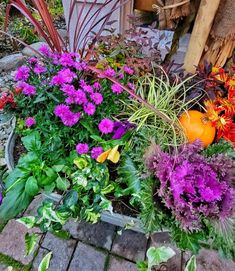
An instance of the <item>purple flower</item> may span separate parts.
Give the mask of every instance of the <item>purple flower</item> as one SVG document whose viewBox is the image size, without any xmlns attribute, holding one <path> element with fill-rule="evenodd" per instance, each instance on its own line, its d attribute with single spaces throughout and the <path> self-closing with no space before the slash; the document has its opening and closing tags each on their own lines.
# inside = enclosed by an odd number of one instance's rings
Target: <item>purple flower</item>
<svg viewBox="0 0 235 271">
<path fill-rule="evenodd" d="M 61 117 L 70 111 L 69 106 L 62 104 L 58 105 L 57 105 L 54 110 L 54 114 L 58 117 Z"/>
<path fill-rule="evenodd" d="M 127 66 L 124 66 L 123 70 L 125 70 L 123 71 L 129 75 L 133 75 L 134 74 L 134 70 L 131 68 Z"/>
<path fill-rule="evenodd" d="M 25 125 L 29 128 L 34 125 L 36 124 L 36 120 L 32 117 L 28 117 L 25 121 Z"/>
<path fill-rule="evenodd" d="M 115 70 L 111 68 L 109 68 L 105 70 L 104 73 L 105 75 L 110 77 L 114 77 L 116 74 Z"/>
<path fill-rule="evenodd" d="M 28 59 L 28 63 L 32 65 L 34 65 L 38 63 L 38 59 L 34 57 L 32 57 Z"/>
<path fill-rule="evenodd" d="M 47 45 L 43 45 L 39 48 L 39 52 L 43 54 L 44 55 L 49 57 L 51 54 L 52 53 L 50 49 Z"/>
<path fill-rule="evenodd" d="M 130 88 L 128 89 L 135 90 L 135 85 L 134 84 L 129 82 L 129 83 L 126 85 Z"/>
<path fill-rule="evenodd" d="M 40 74 L 45 72 L 48 70 L 46 68 L 38 64 L 37 64 L 33 70 L 36 74 Z"/>
<path fill-rule="evenodd" d="M 80 71 L 83 71 L 87 69 L 87 64 L 84 62 L 76 62 L 74 65 L 75 68 Z"/>
<path fill-rule="evenodd" d="M 81 79 L 79 82 L 81 87 L 83 88 L 83 87 L 87 85 L 85 81 L 86 80 Z"/>
<path fill-rule="evenodd" d="M 96 93 L 92 93 L 90 96 L 91 100 L 94 101 L 95 104 L 98 105 L 102 103 L 103 102 L 103 98 L 102 94 L 101 94 L 97 92 Z"/>
<path fill-rule="evenodd" d="M 96 110 L 95 104 L 94 106 L 93 104 L 89 102 L 90 103 L 85 104 L 83 108 L 84 108 L 85 113 L 88 115 L 94 115 L 94 114 Z"/>
<path fill-rule="evenodd" d="M 115 122 L 114 125 L 113 131 L 114 133 L 112 139 L 121 139 L 124 134 L 129 130 L 137 127 L 135 126 L 137 125 L 132 124 L 128 121 L 123 121 L 119 122 Z"/>
<path fill-rule="evenodd" d="M 85 144 L 82 143 L 80 143 L 76 145 L 76 149 L 77 153 L 81 155 L 84 154 L 88 153 L 89 149 L 89 148 L 88 144 L 84 143 Z"/>
<path fill-rule="evenodd" d="M 99 123 L 98 127 L 101 133 L 102 132 L 104 134 L 112 133 L 114 126 L 114 125 L 113 121 L 107 118 L 105 118 Z"/>
<path fill-rule="evenodd" d="M 63 53 L 60 58 L 59 61 L 59 63 L 63 66 L 73 67 L 74 66 L 74 62 L 73 55 L 70 53 Z"/>
<path fill-rule="evenodd" d="M 2 204 L 3 198 L 1 190 L 0 193 L 0 206 Z"/>
<path fill-rule="evenodd" d="M 63 123 L 65 126 L 69 126 L 70 127 L 74 125 L 79 121 L 81 117 L 81 113 L 80 112 L 74 113 L 69 110 L 70 111 L 66 112 L 62 117 L 61 115 L 61 119 Z"/>
<path fill-rule="evenodd" d="M 62 69 L 64 70 L 59 71 L 58 75 L 64 78 L 64 82 L 67 83 L 72 83 L 73 79 L 77 77 L 75 73 L 73 72 L 68 68 L 66 69 Z"/>
<path fill-rule="evenodd" d="M 103 153 L 103 148 L 101 147 L 94 147 L 93 149 L 92 147 L 91 153 L 91 157 L 94 159 L 96 159 L 99 155 Z"/>
<path fill-rule="evenodd" d="M 123 91 L 122 87 L 118 84 L 117 85 L 116 83 L 112 85 L 111 88 L 114 93 L 119 94 L 123 92 Z"/>
<path fill-rule="evenodd" d="M 125 79 L 124 78 L 124 74 L 119 74 L 118 78 L 121 80 Z"/>
<path fill-rule="evenodd" d="M 100 90 L 101 88 L 101 84 L 99 82 L 95 82 L 93 85 L 94 89 L 96 90 Z"/>
<path fill-rule="evenodd" d="M 33 86 L 26 83 L 23 85 L 22 93 L 28 96 L 34 96 L 36 93 L 36 88 Z"/>
<path fill-rule="evenodd" d="M 74 86 L 73 85 L 65 84 L 63 85 L 62 85 L 61 89 L 66 95 L 70 95 L 76 91 Z"/>
<path fill-rule="evenodd" d="M 89 93 L 93 93 L 93 89 L 91 85 L 85 85 L 82 87 L 85 92 Z"/>
<path fill-rule="evenodd" d="M 18 69 L 15 75 L 15 80 L 19 81 L 20 80 L 25 81 L 29 78 L 30 74 L 30 68 L 26 66 L 22 66 L 19 68 Z"/>
</svg>

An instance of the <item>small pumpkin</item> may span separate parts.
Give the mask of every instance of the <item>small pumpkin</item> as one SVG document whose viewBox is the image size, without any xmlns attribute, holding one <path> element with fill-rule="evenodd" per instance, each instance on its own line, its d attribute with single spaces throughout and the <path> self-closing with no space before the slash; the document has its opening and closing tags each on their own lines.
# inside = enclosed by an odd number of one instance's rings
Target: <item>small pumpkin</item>
<svg viewBox="0 0 235 271">
<path fill-rule="evenodd" d="M 213 127 L 211 122 L 207 117 L 205 113 L 202 113 L 196 110 L 189 110 L 181 115 L 179 119 L 180 122 L 182 126 L 186 136 L 189 143 L 193 143 L 194 141 L 198 139 L 202 141 L 204 147 L 206 147 L 212 143 L 215 137 L 216 131 L 215 127 Z"/>
</svg>

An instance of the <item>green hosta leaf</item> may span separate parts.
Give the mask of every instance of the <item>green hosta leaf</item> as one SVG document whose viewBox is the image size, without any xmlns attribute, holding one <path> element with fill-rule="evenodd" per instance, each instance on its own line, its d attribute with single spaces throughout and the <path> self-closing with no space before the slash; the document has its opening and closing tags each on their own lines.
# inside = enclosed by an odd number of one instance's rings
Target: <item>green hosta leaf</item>
<svg viewBox="0 0 235 271">
<path fill-rule="evenodd" d="M 65 165 L 55 165 L 52 167 L 56 172 L 60 172 L 64 169 Z"/>
<path fill-rule="evenodd" d="M 17 219 L 18 222 L 24 225 L 28 228 L 29 228 L 29 229 L 34 227 L 35 226 L 36 218 L 33 216 L 26 216 L 28 217 L 24 217 Z"/>
<path fill-rule="evenodd" d="M 38 268 L 38 271 L 46 271 L 49 267 L 50 261 L 52 256 L 52 252 L 49 252 L 42 260 Z"/>
<path fill-rule="evenodd" d="M 44 191 L 47 193 L 52 193 L 54 190 L 56 186 L 54 183 L 50 183 L 52 184 L 46 185 L 44 187 Z"/>
<path fill-rule="evenodd" d="M 185 266 L 185 271 L 196 271 L 197 269 L 196 261 L 196 257 L 194 254 L 189 260 L 187 263 L 186 268 Z"/>
<path fill-rule="evenodd" d="M 121 163 L 118 169 L 118 173 L 119 175 L 122 179 L 128 186 L 128 188 L 123 191 L 123 195 L 128 195 L 134 193 L 138 193 L 140 190 L 140 180 L 138 176 L 138 172 L 136 169 L 135 165 L 130 157 L 126 155 L 123 155 L 123 157 L 121 161 Z"/>
<path fill-rule="evenodd" d="M 156 265 L 158 265 L 163 262 L 166 262 L 175 255 L 175 253 L 172 249 L 168 247 L 163 246 L 158 248 L 152 247 L 150 247 L 147 252 L 148 264 L 148 270 L 151 271 L 151 268 Z"/>
<path fill-rule="evenodd" d="M 52 183 L 55 179 L 56 179 L 58 175 L 57 174 L 52 168 L 47 168 L 45 172 L 46 174 Z"/>
<path fill-rule="evenodd" d="M 34 196 L 39 192 L 39 188 L 37 183 L 37 179 L 36 181 L 35 177 L 31 176 L 31 178 L 30 176 L 26 182 L 25 187 L 25 189 L 26 193 L 30 195 L 30 196 Z"/>
<path fill-rule="evenodd" d="M 67 179 L 63 178 L 62 178 L 59 176 L 56 180 L 56 185 L 58 189 L 62 191 L 66 191 L 70 185 L 69 181 Z"/>
<path fill-rule="evenodd" d="M 35 246 L 38 242 L 39 240 L 39 235 L 34 233 L 32 234 L 27 233 L 25 236 L 25 241 L 26 251 L 26 255 L 30 255 L 33 251 L 35 247 Z"/>
<path fill-rule="evenodd" d="M 41 148 L 41 144 L 40 137 L 39 133 L 35 131 L 36 132 L 32 132 L 28 135 L 22 138 L 21 139 L 25 147 L 28 151 L 39 151 Z"/>
</svg>

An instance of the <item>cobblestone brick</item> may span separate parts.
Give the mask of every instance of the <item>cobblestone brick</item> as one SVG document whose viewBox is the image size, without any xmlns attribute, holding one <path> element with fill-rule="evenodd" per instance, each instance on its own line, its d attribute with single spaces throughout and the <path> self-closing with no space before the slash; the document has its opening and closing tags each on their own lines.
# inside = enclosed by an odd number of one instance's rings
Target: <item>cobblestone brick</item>
<svg viewBox="0 0 235 271">
<path fill-rule="evenodd" d="M 106 254 L 88 245 L 79 242 L 75 252 L 69 268 L 68 271 L 96 271 L 103 271 L 105 266 Z M 119 271 L 119 269 L 115 270 Z"/>
<path fill-rule="evenodd" d="M 102 222 L 100 222 L 96 224 L 92 224 L 85 222 L 80 222 L 72 221 L 72 220 L 66 224 L 64 228 L 66 230 L 68 230 L 73 237 L 82 241 L 84 241 L 90 244 L 110 250 L 111 249 L 112 241 L 115 231 L 116 227 L 108 223 Z"/>
<path fill-rule="evenodd" d="M 20 223 L 15 220 L 10 220 L 7 224 L 3 230 L 0 235 L 0 253 L 9 256 L 25 265 L 29 264 L 33 259 L 33 255 L 27 256 L 25 256 L 25 234 L 27 233 L 31 233 L 37 231 L 37 229 L 27 229 L 24 225 Z M 35 250 L 37 247 L 36 245 Z"/>
<path fill-rule="evenodd" d="M 50 265 L 48 271 L 66 271 L 68 267 L 71 258 L 76 245 L 76 241 L 74 240 L 66 240 L 55 237 L 52 233 L 47 233 L 44 240 L 42 245 L 43 247 L 48 249 L 49 250 L 44 249 L 40 249 L 38 254 L 34 261 L 33 266 L 33 270 L 37 271 L 40 263 L 43 258 L 48 252 L 48 250 L 52 251 L 53 252 L 53 256 L 50 262 Z"/>
<path fill-rule="evenodd" d="M 145 258 L 145 254 L 147 246 L 147 239 L 144 234 L 143 234 L 129 230 L 125 230 L 127 231 L 123 231 L 121 235 L 117 235 L 114 241 L 112 249 L 112 252 L 118 255 L 133 261 L 142 260 Z"/>
<path fill-rule="evenodd" d="M 119 259 L 115 257 L 111 257 L 110 260 L 108 268 L 108 271 L 137 271 L 137 268 L 135 264 L 126 260 L 122 259 Z"/>
</svg>

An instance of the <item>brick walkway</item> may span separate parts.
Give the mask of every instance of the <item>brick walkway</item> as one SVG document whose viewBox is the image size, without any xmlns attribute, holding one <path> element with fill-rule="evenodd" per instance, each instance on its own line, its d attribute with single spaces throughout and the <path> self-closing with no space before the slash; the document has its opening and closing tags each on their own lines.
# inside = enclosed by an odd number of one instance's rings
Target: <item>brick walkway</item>
<svg viewBox="0 0 235 271">
<path fill-rule="evenodd" d="M 181 260 L 182 264 L 191 256 L 186 254 L 182 255 L 181 252 L 171 245 L 167 233 L 155 234 L 150 242 L 143 234 L 128 230 L 123 230 L 121 234 L 119 228 L 104 222 L 93 225 L 83 222 L 77 222 L 71 221 L 65 225 L 64 229 L 69 231 L 71 235 L 70 239 L 66 240 L 56 237 L 50 233 L 47 233 L 42 243 L 41 247 L 36 246 L 34 256 L 25 257 L 24 242 L 24 236 L 27 232 L 38 231 L 38 229 L 33 230 L 29 230 L 14 220 L 9 221 L 0 234 L 0 271 L 13 271 L 17 270 L 22 271 L 38 271 L 38 266 L 42 259 L 49 251 L 53 251 L 53 257 L 50 263 L 49 271 L 137 271 L 136 265 L 136 261 L 145 259 L 146 250 L 150 245 L 159 246 L 163 245 L 170 246 L 176 251 L 176 255 L 168 263 L 166 268 L 160 269 L 167 271 L 181 271 Z M 199 267 L 198 271 L 224 271 L 235 271 L 235 264 L 231 261 L 221 262 L 215 253 L 213 265 L 207 266 L 207 260 L 212 256 L 208 256 L 208 252 L 203 252 L 201 257 L 203 257 L 201 268 Z M 26 211 L 27 215 L 35 213 L 35 207 L 39 204 L 38 198 Z M 12 264 L 13 268 L 9 266 L 9 260 L 12 260 Z M 220 269 L 212 267 L 218 265 Z"/>
</svg>

